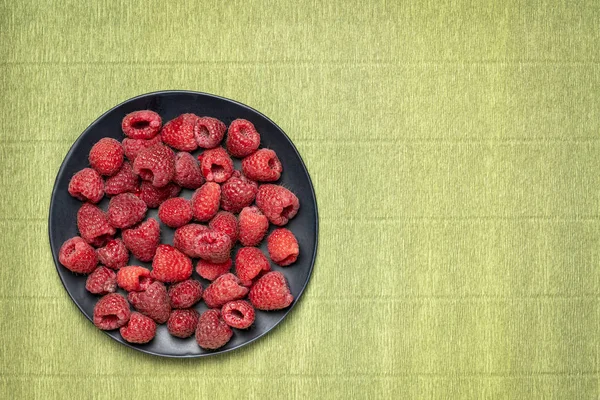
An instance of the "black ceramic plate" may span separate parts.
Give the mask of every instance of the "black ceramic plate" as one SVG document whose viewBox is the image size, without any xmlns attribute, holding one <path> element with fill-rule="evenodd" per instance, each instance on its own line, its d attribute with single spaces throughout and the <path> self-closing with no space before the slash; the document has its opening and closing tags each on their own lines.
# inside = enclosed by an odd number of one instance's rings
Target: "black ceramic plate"
<svg viewBox="0 0 600 400">
<path fill-rule="evenodd" d="M 301 209 L 286 227 L 294 233 L 299 242 L 300 254 L 296 263 L 288 267 L 280 267 L 272 263 L 272 269 L 282 272 L 286 277 L 295 300 L 287 309 L 269 312 L 257 311 L 255 324 L 248 330 L 235 330 L 232 339 L 223 347 L 213 352 L 200 349 L 193 338 L 183 339 L 172 337 L 164 325 L 159 325 L 156 337 L 149 343 L 144 345 L 130 344 L 124 341 L 117 330 L 105 332 L 117 341 L 143 352 L 168 357 L 198 357 L 221 353 L 235 349 L 250 343 L 262 336 L 279 324 L 298 301 L 308 283 L 315 262 L 318 234 L 318 223 L 317 206 L 313 187 L 304 163 L 292 142 L 276 124 L 259 112 L 238 102 L 205 93 L 182 91 L 165 91 L 146 94 L 130 99 L 108 111 L 89 126 L 75 142 L 66 156 L 58 173 L 52 195 L 49 216 L 49 234 L 51 248 L 58 273 L 69 295 L 87 318 L 91 321 L 95 304 L 99 297 L 91 294 L 85 290 L 86 276 L 73 274 L 58 262 L 58 253 L 63 242 L 78 234 L 76 223 L 76 214 L 82 203 L 70 196 L 67 190 L 70 179 L 78 171 L 88 166 L 88 154 L 94 143 L 106 136 L 122 140 L 123 136 L 120 125 L 124 115 L 137 110 L 150 109 L 160 114 L 164 123 L 183 113 L 194 113 L 198 115 L 215 117 L 228 124 L 236 118 L 243 118 L 252 122 L 261 135 L 261 146 L 275 150 L 283 165 L 283 173 L 278 183 L 288 188 L 298 196 Z M 161 223 L 161 243 L 172 244 L 174 230 Z M 150 267 L 150 263 L 143 263 L 131 256 L 129 265 L 142 265 Z M 205 288 L 210 282 L 201 279 L 194 270 L 193 278 L 200 280 Z M 205 304 L 201 302 L 195 307 L 200 313 L 207 309 Z M 158 219 L 156 209 L 151 209 L 146 216 Z M 183 189 L 181 196 L 190 198 L 193 191 Z M 105 211 L 109 200 L 105 198 L 99 204 Z M 264 253 L 268 254 L 265 241 L 260 245 Z M 236 168 L 240 168 L 240 160 L 234 160 Z M 238 249 L 239 245 L 234 248 L 232 255 Z"/>
</svg>

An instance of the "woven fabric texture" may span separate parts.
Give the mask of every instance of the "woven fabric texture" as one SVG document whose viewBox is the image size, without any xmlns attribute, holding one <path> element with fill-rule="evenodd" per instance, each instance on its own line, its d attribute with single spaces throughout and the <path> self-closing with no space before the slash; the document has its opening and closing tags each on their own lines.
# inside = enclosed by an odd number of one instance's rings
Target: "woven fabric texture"
<svg viewBox="0 0 600 400">
<path fill-rule="evenodd" d="M 89 2 L 72 0 L 0 1 L 0 397 L 48 399 L 248 398 L 317 399 L 499 398 L 590 399 L 600 396 L 600 5 L 597 0 L 568 1 L 295 1 L 193 1 L 126 0 Z M 320 245 L 314 273 L 303 299 L 279 327 L 253 345 L 221 356 L 189 360 L 162 359 L 131 350 L 110 339 L 86 320 L 64 291 L 54 267 L 47 236 L 47 218 L 53 181 L 63 158 L 78 135 L 104 111 L 134 95 L 164 89 L 200 90 L 239 100 L 265 113 L 286 131 L 297 146 L 314 181 L 320 212 Z"/>
</svg>

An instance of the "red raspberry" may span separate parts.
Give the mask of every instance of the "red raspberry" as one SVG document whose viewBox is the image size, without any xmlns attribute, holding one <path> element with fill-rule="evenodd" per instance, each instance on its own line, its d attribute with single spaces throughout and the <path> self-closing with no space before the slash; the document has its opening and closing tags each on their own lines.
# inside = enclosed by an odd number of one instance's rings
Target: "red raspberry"
<svg viewBox="0 0 600 400">
<path fill-rule="evenodd" d="M 187 256 L 175 248 L 169 245 L 159 245 L 156 251 L 152 264 L 152 268 L 151 277 L 164 282 L 179 282 L 190 278 L 192 271 L 192 262 Z"/>
<path fill-rule="evenodd" d="M 296 238 L 292 232 L 285 228 L 281 228 L 273 231 L 267 239 L 267 246 L 270 257 L 276 263 L 281 266 L 286 266 L 292 264 L 297 260 L 299 253 L 299 246 Z"/>
<path fill-rule="evenodd" d="M 158 135 L 153 138 L 148 140 L 138 139 L 125 138 L 122 143 L 122 146 L 126 157 L 133 163 L 139 153 L 144 149 L 149 148 L 157 144 L 162 143 L 162 139 L 161 135 Z"/>
<path fill-rule="evenodd" d="M 104 184 L 104 190 L 107 195 L 115 195 L 128 192 L 134 192 L 137 190 L 139 183 L 139 177 L 133 172 L 133 168 L 129 162 L 125 161 L 118 172 L 111 177 L 107 178 Z"/>
<path fill-rule="evenodd" d="M 194 130 L 199 117 L 191 113 L 183 114 L 172 120 L 166 123 L 161 133 L 163 142 L 176 149 L 182 151 L 193 151 L 198 147 L 194 135 Z"/>
<path fill-rule="evenodd" d="M 173 240 L 173 246 L 182 252 L 190 257 L 194 258 L 198 258 L 200 256 L 195 250 L 196 244 L 196 240 L 200 233 L 209 230 L 209 228 L 203 225 L 197 224 L 188 224 L 176 229 Z"/>
<path fill-rule="evenodd" d="M 282 186 L 270 184 L 265 184 L 260 186 L 256 197 L 256 204 L 269 220 L 269 221 L 275 225 L 282 226 L 288 223 L 289 219 L 291 219 L 297 214 L 299 207 L 299 201 L 295 194 Z"/>
<path fill-rule="evenodd" d="M 69 184 L 68 191 L 70 195 L 82 201 L 88 201 L 95 204 L 99 202 L 104 197 L 104 183 L 101 176 L 93 168 L 86 168 L 74 174 Z"/>
<path fill-rule="evenodd" d="M 130 343 L 136 343 L 141 344 L 150 342 L 155 337 L 156 331 L 156 323 L 150 318 L 138 312 L 132 312 L 128 324 L 120 328 L 120 333 L 124 340 Z"/>
<path fill-rule="evenodd" d="M 76 236 L 64 242 L 59 251 L 59 260 L 61 264 L 71 271 L 76 273 L 87 274 L 95 270 L 98 260 L 93 247 L 88 244 L 85 240 L 78 236 Z"/>
<path fill-rule="evenodd" d="M 115 228 L 127 228 L 132 226 L 143 220 L 147 211 L 147 206 L 145 202 L 138 197 L 131 193 L 124 193 L 116 196 L 110 200 L 107 213 L 109 223 Z"/>
<path fill-rule="evenodd" d="M 120 168 L 123 162 L 124 156 L 124 151 L 120 142 L 112 138 L 105 137 L 96 143 L 92 148 L 89 154 L 89 160 L 90 164 L 100 175 L 111 176 L 115 174 Z"/>
<path fill-rule="evenodd" d="M 212 182 L 207 182 L 193 193 L 191 204 L 194 217 L 196 220 L 203 222 L 209 221 L 218 211 L 219 207 L 221 192 L 220 186 L 216 183 Z"/>
<path fill-rule="evenodd" d="M 133 163 L 134 172 L 140 176 L 144 181 L 151 181 L 153 186 L 158 187 L 164 187 L 171 181 L 175 173 L 175 155 L 171 149 L 161 144 L 157 144 L 140 152 Z"/>
<path fill-rule="evenodd" d="M 173 183 L 169 183 L 169 184 L 163 187 L 159 188 L 153 186 L 150 182 L 145 181 L 141 183 L 139 193 L 137 193 L 138 197 L 143 200 L 146 204 L 148 208 L 156 208 L 165 201 L 170 198 L 177 196 L 181 192 L 181 187 Z"/>
<path fill-rule="evenodd" d="M 258 148 L 260 144 L 260 136 L 253 124 L 249 121 L 242 119 L 236 119 L 229 126 L 226 143 L 227 149 L 232 156 L 239 158 L 245 157 L 255 152 Z"/>
<path fill-rule="evenodd" d="M 197 160 L 190 153 L 184 152 L 180 152 L 176 154 L 175 163 L 175 174 L 173 181 L 184 188 L 193 189 L 199 188 L 204 182 L 204 178 Z"/>
<path fill-rule="evenodd" d="M 236 274 L 245 286 L 251 286 L 252 280 L 258 276 L 263 271 L 270 271 L 270 264 L 268 260 L 261 250 L 255 247 L 242 247 L 236 254 L 235 262 Z"/>
<path fill-rule="evenodd" d="M 122 233 L 122 238 L 126 246 L 136 258 L 143 262 L 147 262 L 152 260 L 160 241 L 160 227 L 158 223 L 155 219 L 150 218 L 134 228 L 124 230 Z"/>
<path fill-rule="evenodd" d="M 190 309 L 178 309 L 172 311 L 167 323 L 168 332 L 172 335 L 181 338 L 187 338 L 193 335 L 198 324 L 199 314 L 196 310 Z"/>
<path fill-rule="evenodd" d="M 194 244 L 195 245 L 194 250 L 202 259 L 215 263 L 221 263 L 230 258 L 230 253 L 232 246 L 231 240 L 227 234 L 217 231 L 209 230 L 200 233 L 196 238 Z"/>
<path fill-rule="evenodd" d="M 151 139 L 157 135 L 162 125 L 162 119 L 157 113 L 150 110 L 139 110 L 126 115 L 122 121 L 122 129 L 125 135 L 133 139 Z"/>
<path fill-rule="evenodd" d="M 228 259 L 222 263 L 212 263 L 208 261 L 202 259 L 198 261 L 196 268 L 196 272 L 203 278 L 212 281 L 220 276 L 225 274 L 229 272 L 231 268 L 232 264 L 232 260 Z"/>
<path fill-rule="evenodd" d="M 203 176 L 209 182 L 213 181 L 219 183 L 225 182 L 233 174 L 233 161 L 227 153 L 221 146 L 210 150 L 205 150 L 198 158 Z"/>
<path fill-rule="evenodd" d="M 219 310 L 207 310 L 200 316 L 196 330 L 195 337 L 199 346 L 205 349 L 217 349 L 225 345 L 232 337 L 233 333 L 230 327 L 221 319 Z"/>
<path fill-rule="evenodd" d="M 226 303 L 230 301 L 241 299 L 248 294 L 248 288 L 242 286 L 240 281 L 235 275 L 228 273 L 219 277 L 208 286 L 204 292 L 203 297 L 206 304 L 209 308 L 217 308 L 222 306 Z"/>
<path fill-rule="evenodd" d="M 239 239 L 243 246 L 257 246 L 262 240 L 267 232 L 269 225 L 268 219 L 257 207 L 253 206 L 254 207 L 245 207 L 241 212 L 238 219 L 239 229 Z"/>
<path fill-rule="evenodd" d="M 177 228 L 189 223 L 192 219 L 192 209 L 190 203 L 187 199 L 180 197 L 175 197 L 167 200 L 161 204 L 158 211 L 158 215 L 161 221 L 171 228 Z"/>
<path fill-rule="evenodd" d="M 255 310 L 247 301 L 241 300 L 227 302 L 222 308 L 221 313 L 223 319 L 230 327 L 241 329 L 246 329 L 251 326 L 255 319 Z"/>
<path fill-rule="evenodd" d="M 145 291 L 155 281 L 150 276 L 150 270 L 141 266 L 127 266 L 120 269 L 117 273 L 116 278 L 118 286 L 129 292 L 136 291 Z"/>
<path fill-rule="evenodd" d="M 128 299 L 135 309 L 141 313 L 151 318 L 156 322 L 160 324 L 164 323 L 168 320 L 170 312 L 170 304 L 166 289 L 163 283 L 155 280 L 145 291 L 139 292 L 128 292 Z"/>
<path fill-rule="evenodd" d="M 108 242 L 105 246 L 96 250 L 97 257 L 101 264 L 103 264 L 107 267 L 112 269 L 117 270 L 127 265 L 129 258 L 129 253 L 125 245 L 121 239 L 113 239 Z"/>
<path fill-rule="evenodd" d="M 253 154 L 247 157 L 242 160 L 242 171 L 248 178 L 256 181 L 269 182 L 277 181 L 279 179 L 282 172 L 282 165 L 275 152 L 270 149 L 260 149 Z"/>
<path fill-rule="evenodd" d="M 106 295 L 99 299 L 94 308 L 93 317 L 93 322 L 100 330 L 113 330 L 125 325 L 129 321 L 131 312 L 130 311 L 129 305 L 125 297 L 117 293 L 112 293 Z"/>
<path fill-rule="evenodd" d="M 99 247 L 103 245 L 117 232 L 109 223 L 106 214 L 98 207 L 89 203 L 84 203 L 79 210 L 77 216 L 77 225 L 81 235 L 81 237 L 94 246 Z"/>
<path fill-rule="evenodd" d="M 234 171 L 233 175 L 221 187 L 221 207 L 225 210 L 235 213 L 239 213 L 244 207 L 251 205 L 255 198 L 258 188 L 256 182 L 250 180 L 245 177 L 238 171 Z"/>
<path fill-rule="evenodd" d="M 103 295 L 115 292 L 117 284 L 116 279 L 116 273 L 113 271 L 103 266 L 100 266 L 88 276 L 85 287 L 88 291 L 94 294 L 98 294 Z"/>
<path fill-rule="evenodd" d="M 170 300 L 171 307 L 175 309 L 180 309 L 192 307 L 195 304 L 201 299 L 203 290 L 200 282 L 193 279 L 189 279 L 173 285 L 169 288 L 168 293 Z"/>
<path fill-rule="evenodd" d="M 237 241 L 238 237 L 238 224 L 237 219 L 234 214 L 226 211 L 219 211 L 215 216 L 209 223 L 209 227 L 214 230 L 222 232 L 226 234 L 230 237 L 232 245 Z"/>
<path fill-rule="evenodd" d="M 255 308 L 261 310 L 276 310 L 286 308 L 292 303 L 294 299 L 290 292 L 287 282 L 283 274 L 278 271 L 272 271 L 261 277 L 252 287 L 249 294 L 249 299 Z"/>
<path fill-rule="evenodd" d="M 226 125 L 221 121 L 215 118 L 209 117 L 202 117 L 197 120 L 194 132 L 195 139 L 199 147 L 209 149 L 218 146 L 224 137 L 226 129 Z"/>
</svg>

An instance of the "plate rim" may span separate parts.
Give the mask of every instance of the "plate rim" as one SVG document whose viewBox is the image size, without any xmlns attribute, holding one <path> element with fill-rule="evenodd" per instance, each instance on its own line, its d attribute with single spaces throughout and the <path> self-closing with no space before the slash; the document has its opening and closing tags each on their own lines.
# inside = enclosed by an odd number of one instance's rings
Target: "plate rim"
<svg viewBox="0 0 600 400">
<path fill-rule="evenodd" d="M 247 341 L 230 348 L 212 351 L 203 349 L 204 352 L 197 354 L 187 354 L 177 355 L 160 353 L 135 346 L 124 340 L 120 340 L 108 333 L 113 331 L 99 330 L 116 342 L 140 352 L 160 357 L 183 359 L 188 358 L 198 358 L 212 356 L 227 353 L 248 345 L 256 341 L 277 328 L 293 309 L 302 296 L 310 281 L 312 276 L 316 259 L 319 241 L 319 224 L 318 205 L 313 181 L 303 159 L 295 145 L 283 129 L 267 116 L 254 108 L 238 101 L 225 97 L 205 92 L 186 90 L 161 90 L 146 93 L 129 98 L 119 103 L 103 113 L 98 117 L 83 130 L 72 144 L 63 159 L 55 178 L 51 194 L 48 218 L 48 233 L 49 243 L 55 266 L 56 271 L 63 286 L 71 300 L 89 322 L 93 324 L 92 320 L 86 313 L 70 292 L 60 272 L 60 263 L 54 250 L 55 242 L 51 233 L 53 211 L 55 206 L 55 196 L 59 179 L 65 174 L 66 160 L 71 157 L 75 147 L 89 130 L 97 124 L 108 114 L 120 107 L 132 101 L 142 98 L 168 94 L 185 94 L 198 95 L 230 102 L 247 109 L 261 116 L 274 125 L 291 146 L 297 156 L 310 184 L 310 188 L 315 212 L 314 226 L 315 230 L 315 244 L 311 259 L 307 278 L 293 302 L 289 307 L 270 329 Z"/>
</svg>

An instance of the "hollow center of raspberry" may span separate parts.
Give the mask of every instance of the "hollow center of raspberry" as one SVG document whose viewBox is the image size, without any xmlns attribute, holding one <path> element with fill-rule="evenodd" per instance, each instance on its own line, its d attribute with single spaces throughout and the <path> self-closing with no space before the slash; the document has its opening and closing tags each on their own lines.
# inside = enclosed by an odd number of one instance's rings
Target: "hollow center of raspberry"
<svg viewBox="0 0 600 400">
<path fill-rule="evenodd" d="M 249 130 L 247 128 L 243 127 L 239 130 L 240 135 L 245 138 L 247 138 L 249 135 Z"/>
<path fill-rule="evenodd" d="M 108 325 L 108 324 L 112 325 L 117 323 L 119 321 L 119 317 L 117 315 L 111 314 L 103 317 L 102 318 L 102 322 Z"/>
<path fill-rule="evenodd" d="M 268 161 L 268 166 L 270 169 L 274 169 L 276 165 L 275 159 L 274 158 L 270 158 Z"/>
<path fill-rule="evenodd" d="M 140 120 L 132 123 L 132 128 L 137 129 L 144 129 L 150 126 L 150 122 L 146 120 Z"/>
<path fill-rule="evenodd" d="M 96 244 L 99 246 L 103 245 L 111 239 L 112 239 L 112 236 L 108 234 L 105 234 L 98 236 L 95 238 L 94 239 L 94 244 Z"/>
<path fill-rule="evenodd" d="M 140 177 L 144 180 L 151 181 L 153 180 L 153 172 L 149 169 L 142 168 L 139 172 Z"/>
<path fill-rule="evenodd" d="M 287 205 L 289 206 L 284 207 L 281 213 L 282 216 L 286 218 L 289 218 L 290 215 L 293 211 L 293 206 L 291 205 Z"/>
<path fill-rule="evenodd" d="M 222 176 L 225 172 L 225 168 L 223 166 L 216 164 L 212 164 L 211 166 L 211 170 L 212 174 L 216 177 Z"/>
<path fill-rule="evenodd" d="M 285 264 L 290 264 L 296 261 L 297 255 L 295 254 L 290 254 L 282 260 L 281 259 L 280 264 L 287 265 Z"/>
<path fill-rule="evenodd" d="M 197 135 L 203 137 L 209 137 L 209 133 L 208 129 L 204 126 L 198 126 L 197 129 Z"/>
<path fill-rule="evenodd" d="M 240 320 L 244 318 L 244 316 L 242 312 L 236 309 L 232 309 L 234 310 L 231 310 L 231 316 L 237 319 L 241 319 Z"/>
</svg>

